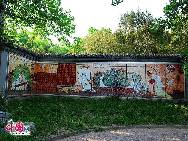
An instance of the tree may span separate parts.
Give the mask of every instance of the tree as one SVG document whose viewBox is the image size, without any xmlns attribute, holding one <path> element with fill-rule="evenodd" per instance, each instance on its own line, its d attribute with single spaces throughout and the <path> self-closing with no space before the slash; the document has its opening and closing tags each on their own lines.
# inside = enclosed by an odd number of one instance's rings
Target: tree
<svg viewBox="0 0 188 141">
<path fill-rule="evenodd" d="M 119 4 L 123 2 L 123 0 L 112 0 L 112 4 L 113 6 L 117 6 Z"/>
<path fill-rule="evenodd" d="M 174 30 L 176 29 L 181 30 L 183 23 L 185 23 L 188 19 L 188 1 L 186 0 L 169 0 L 169 4 L 168 4 L 164 7 L 164 11 L 166 18 L 166 20 L 165 18 L 167 28 L 170 29 Z"/>
<path fill-rule="evenodd" d="M 69 35 L 74 32 L 74 29 L 73 18 L 70 14 L 70 12 L 64 11 L 61 7 L 61 0 L 19 0 L 19 2 L 14 0 L 3 0 L 0 5 L 6 5 L 3 12 L 4 20 L 6 19 L 5 27 L 8 21 L 10 23 L 14 22 L 20 25 L 20 26 L 33 27 L 33 28 L 43 30 L 46 35 L 52 35 L 50 34 L 61 35 L 59 34 L 66 35 L 70 36 Z"/>
<path fill-rule="evenodd" d="M 150 26 L 151 24 L 154 20 L 154 19 L 151 14 L 146 11 L 147 12 L 143 12 L 139 10 L 136 11 L 138 12 L 131 11 L 130 13 L 126 13 L 121 16 L 119 26 L 120 30 L 126 33 L 129 32 L 137 30 L 142 27 L 145 26 Z"/>
<path fill-rule="evenodd" d="M 20 0 L 19 2 L 14 0 L 1 0 L 0 5 L 1 9 L 0 10 L 1 31 L 0 35 L 9 39 L 14 40 L 14 43 L 20 46 L 25 47 L 33 51 L 40 53 L 46 53 L 49 51 L 54 53 L 54 48 L 57 48 L 58 45 L 55 44 L 50 40 L 49 35 L 55 36 L 59 38 L 61 42 L 62 48 L 58 48 L 57 52 L 66 52 L 65 49 L 61 49 L 65 46 L 63 42 L 67 40 L 66 38 L 71 35 L 74 31 L 75 26 L 73 23 L 74 18 L 69 14 L 71 13 L 66 11 L 61 8 L 61 0 L 40 0 L 42 1 L 34 0 Z M 52 48 L 49 47 L 54 47 L 52 52 Z"/>
<path fill-rule="evenodd" d="M 119 44 L 121 44 L 123 51 L 128 53 L 135 54 L 151 54 L 166 53 L 170 53 L 168 52 L 172 49 L 166 47 L 165 45 L 169 43 L 169 34 L 165 31 L 165 27 L 161 25 L 162 19 L 154 19 L 151 14 L 147 12 L 148 11 L 144 12 L 138 10 L 137 12 L 131 11 L 133 12 L 123 14 L 121 17 L 120 21 L 119 28 L 115 33 Z"/>
<path fill-rule="evenodd" d="M 88 30 L 88 33 L 91 34 L 92 34 L 98 31 L 99 30 L 94 27 L 90 27 Z"/>
<path fill-rule="evenodd" d="M 84 53 L 86 49 L 84 47 L 84 39 L 79 37 L 75 37 L 74 40 L 75 41 L 71 44 L 70 45 L 68 53 L 71 54 L 84 54 Z"/>
<path fill-rule="evenodd" d="M 70 14 L 70 12 L 64 11 L 61 7 L 61 0 L 18 0 L 20 1 L 12 0 L 0 0 L 0 35 L 2 35 L 4 30 L 4 22 L 5 18 L 9 18 L 10 22 L 15 21 L 18 23 L 22 23 L 26 26 L 30 26 L 35 25 L 37 29 L 38 28 L 42 28 L 48 35 L 53 33 L 59 33 L 61 34 L 70 35 L 70 33 L 74 32 L 74 28 L 75 28 L 72 22 L 73 18 Z M 111 3 L 113 6 L 117 6 L 119 4 L 123 2 L 123 0 L 112 0 Z"/>
<path fill-rule="evenodd" d="M 87 35 L 84 39 L 84 48 L 86 49 L 86 53 L 105 54 L 115 54 L 122 53 L 121 50 L 120 46 L 117 44 L 116 39 L 116 38 L 110 29 L 108 29 L 102 28 L 101 30 L 97 30 L 94 32 Z"/>
<path fill-rule="evenodd" d="M 171 36 L 170 42 L 169 42 L 168 46 L 172 47 L 178 53 L 180 53 L 186 55 L 188 52 L 187 50 L 188 46 L 187 42 L 188 32 L 187 33 L 188 29 L 187 27 L 188 25 L 188 1 L 186 0 L 169 0 L 169 4 L 167 4 L 164 8 L 165 18 L 163 21 L 163 26 L 165 26 L 165 28 L 169 33 Z"/>
</svg>

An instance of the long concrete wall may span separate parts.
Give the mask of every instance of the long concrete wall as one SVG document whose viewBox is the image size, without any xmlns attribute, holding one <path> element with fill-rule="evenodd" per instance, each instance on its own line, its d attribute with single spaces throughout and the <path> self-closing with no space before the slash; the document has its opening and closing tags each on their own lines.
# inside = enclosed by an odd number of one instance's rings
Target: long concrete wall
<svg viewBox="0 0 188 141">
<path fill-rule="evenodd" d="M 184 98 L 184 73 L 180 64 L 173 63 L 167 62 L 123 62 L 101 62 L 79 63 L 63 63 L 37 62 L 30 60 L 24 58 L 13 54 L 9 54 L 9 65 L 8 82 L 8 86 L 9 94 L 19 94 L 19 92 L 32 93 L 49 93 L 64 94 L 71 95 L 69 94 L 82 95 L 107 95 L 109 94 L 126 96 L 133 97 L 138 97 L 151 98 L 155 97 L 160 98 L 175 99 Z"/>
</svg>

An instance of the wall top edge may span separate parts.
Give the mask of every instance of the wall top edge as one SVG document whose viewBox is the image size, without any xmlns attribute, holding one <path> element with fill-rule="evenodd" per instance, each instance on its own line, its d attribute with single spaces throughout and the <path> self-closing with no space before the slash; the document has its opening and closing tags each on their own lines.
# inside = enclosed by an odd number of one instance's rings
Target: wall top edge
<svg viewBox="0 0 188 141">
<path fill-rule="evenodd" d="M 139 65 L 152 64 L 182 64 L 178 62 L 133 62 L 119 61 L 121 62 L 117 61 L 109 61 L 103 62 L 105 61 L 101 62 L 98 62 L 94 61 L 92 62 L 60 62 L 63 63 L 74 63 L 78 65 L 84 64 L 95 63 L 111 63 L 126 64 L 139 64 L 137 65 L 141 64 Z M 49 61 L 39 62 L 37 61 L 36 63 L 43 64 L 52 64 L 57 65 L 60 63 L 58 62 L 53 61 Z"/>
</svg>

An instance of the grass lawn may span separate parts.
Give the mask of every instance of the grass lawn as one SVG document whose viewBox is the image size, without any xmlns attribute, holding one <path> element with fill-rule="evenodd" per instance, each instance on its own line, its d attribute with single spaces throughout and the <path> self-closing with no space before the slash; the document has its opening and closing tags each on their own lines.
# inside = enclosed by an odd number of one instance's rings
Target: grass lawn
<svg viewBox="0 0 188 141">
<path fill-rule="evenodd" d="M 100 127 L 104 126 L 119 125 L 144 125 L 155 124 L 165 125 L 184 124 L 188 124 L 188 104 L 176 104 L 168 101 L 159 101 L 137 100 L 123 100 L 115 98 L 94 99 L 88 98 L 82 99 L 84 98 L 58 97 L 30 97 L 32 98 L 22 99 L 23 100 L 18 99 L 10 100 L 8 103 L 8 110 L 12 115 L 13 121 L 34 122 L 36 125 L 36 132 L 31 136 L 22 137 L 0 134 L 0 140 L 7 141 L 11 140 L 15 141 L 30 140 L 34 141 L 41 140 L 46 140 L 51 135 L 62 134 L 66 136 L 71 134 L 75 134 L 92 129 L 95 130 L 100 130 Z"/>
</svg>

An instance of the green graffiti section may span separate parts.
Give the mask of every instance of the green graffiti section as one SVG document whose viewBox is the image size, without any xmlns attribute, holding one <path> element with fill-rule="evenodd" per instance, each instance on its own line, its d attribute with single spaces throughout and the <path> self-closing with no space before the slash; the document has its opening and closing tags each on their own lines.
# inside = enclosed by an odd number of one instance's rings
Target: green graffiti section
<svg viewBox="0 0 188 141">
<path fill-rule="evenodd" d="M 30 86 L 31 82 L 31 78 L 29 68 L 25 65 L 19 65 L 13 70 L 12 75 L 12 88 L 10 89 L 15 90 L 28 90 Z"/>
<path fill-rule="evenodd" d="M 112 69 L 106 71 L 104 74 L 104 75 L 101 81 L 102 81 L 105 86 L 112 87 L 124 87 L 128 86 L 127 76 L 126 74 L 126 70 L 121 69 L 117 70 L 119 69 L 110 68 Z"/>
<path fill-rule="evenodd" d="M 13 54 L 10 53 L 9 56 L 9 66 L 8 83 L 8 87 L 9 91 L 13 91 L 12 95 L 13 94 L 18 94 L 13 92 L 17 91 L 31 91 L 32 84 L 32 80 L 33 64 L 34 61 L 30 60 L 20 56 Z"/>
</svg>

